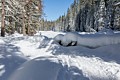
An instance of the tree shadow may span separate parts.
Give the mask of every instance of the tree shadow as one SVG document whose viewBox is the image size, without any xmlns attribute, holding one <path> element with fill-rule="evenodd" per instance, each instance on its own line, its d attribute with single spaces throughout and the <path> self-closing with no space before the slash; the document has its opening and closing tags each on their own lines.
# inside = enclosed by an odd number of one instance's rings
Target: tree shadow
<svg viewBox="0 0 120 80">
<path fill-rule="evenodd" d="M 8 78 L 20 65 L 24 63 L 27 59 L 21 56 L 22 54 L 19 49 L 19 47 L 17 47 L 11 44 L 6 44 L 8 43 L 4 44 L 0 44 L 0 66 L 4 66 L 0 69 L 0 73 L 2 71 L 4 71 L 2 75 L 0 76 L 0 80 L 6 80 L 6 78 Z"/>
<path fill-rule="evenodd" d="M 24 37 L 6 37 L 5 36 L 4 41 L 8 44 L 14 41 L 18 41 L 26 39 L 28 39 L 28 37 L 26 36 Z"/>
<path fill-rule="evenodd" d="M 35 80 L 89 80 L 88 78 L 84 76 L 81 70 L 76 67 L 73 66 L 69 67 L 66 65 L 62 65 L 62 64 L 58 59 L 58 58 L 51 56 L 49 57 L 39 57 L 26 62 L 17 70 L 15 72 L 8 80 L 14 80 L 12 79 L 19 80 L 32 80 L 30 79 Z"/>
<path fill-rule="evenodd" d="M 82 70 L 78 69 L 77 67 L 73 66 L 68 67 L 66 64 L 62 69 L 60 69 L 59 73 L 57 74 L 59 74 L 57 78 L 57 80 L 89 80 L 89 78 L 85 77 L 85 74 L 84 76 Z"/>
</svg>

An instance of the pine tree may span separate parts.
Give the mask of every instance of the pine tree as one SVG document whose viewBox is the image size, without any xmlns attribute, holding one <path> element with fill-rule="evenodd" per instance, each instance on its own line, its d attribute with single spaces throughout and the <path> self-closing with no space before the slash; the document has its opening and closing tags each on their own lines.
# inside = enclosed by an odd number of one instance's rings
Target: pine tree
<svg viewBox="0 0 120 80">
<path fill-rule="evenodd" d="M 2 14 L 2 19 L 1 24 L 2 22 L 1 29 L 1 36 L 5 36 L 5 31 L 10 34 L 12 34 L 16 31 L 15 30 L 21 33 L 22 31 L 25 36 L 27 30 L 29 34 L 31 31 L 35 31 L 36 27 L 37 26 L 41 25 L 39 23 L 39 19 L 42 13 L 42 4 L 41 0 L 2 0 L 1 3 L 4 3 L 2 7 L 3 8 L 1 14 L 2 12 L 1 16 Z M 30 27 L 32 28 L 27 27 L 28 25 L 33 27 Z M 7 7 L 4 7 L 5 6 Z"/>
<path fill-rule="evenodd" d="M 116 30 L 120 30 L 120 1 L 119 3 L 115 3 L 114 6 L 114 11 L 115 9 L 114 14 L 114 29 Z"/>
<path fill-rule="evenodd" d="M 99 25 L 98 30 L 100 30 L 105 27 L 106 27 L 106 22 L 105 24 L 106 19 L 105 21 L 106 17 L 106 11 L 105 2 L 106 1 L 102 0 L 100 2 L 98 14 L 98 27 Z"/>
<path fill-rule="evenodd" d="M 120 12 L 119 14 L 120 6 L 119 8 L 120 3 L 119 0 L 74 0 L 74 4 L 73 2 L 70 7 L 69 7 L 66 15 L 65 16 L 64 23 L 65 21 L 65 31 L 88 31 L 86 32 L 94 31 L 98 31 L 104 28 L 108 28 L 107 29 L 111 28 L 117 30 L 119 30 L 120 28 Z M 63 20 L 61 25 L 60 23 L 61 23 L 59 19 L 57 22 L 57 25 L 58 23 L 60 27 L 61 26 L 63 25 Z M 56 25 L 55 27 L 57 27 Z"/>
</svg>

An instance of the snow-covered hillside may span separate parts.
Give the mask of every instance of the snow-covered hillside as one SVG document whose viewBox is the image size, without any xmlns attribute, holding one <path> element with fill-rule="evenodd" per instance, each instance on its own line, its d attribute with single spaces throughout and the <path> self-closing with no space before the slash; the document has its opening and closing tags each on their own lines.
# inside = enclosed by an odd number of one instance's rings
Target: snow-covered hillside
<svg viewBox="0 0 120 80">
<path fill-rule="evenodd" d="M 42 32 L 38 33 L 34 36 L 23 36 L 17 33 L 13 34 L 12 36 L 8 36 L 4 38 L 0 37 L 0 80 L 120 80 L 120 45 L 119 43 L 102 46 L 95 48 L 89 48 L 82 45 L 76 46 L 71 46 L 67 47 L 59 45 L 53 38 L 59 34 L 65 35 L 65 33 L 48 31 L 47 32 L 41 31 Z M 59 37 L 57 37 L 57 40 L 61 39 L 63 36 Z M 109 35 L 111 34 L 102 34 L 104 36 Z M 87 34 L 84 33 L 84 34 L 82 33 L 83 36 Z M 94 35 L 100 35 L 98 34 L 91 34 Z M 119 34 L 119 32 L 116 33 Z M 113 36 L 116 34 L 112 33 L 114 34 Z"/>
</svg>

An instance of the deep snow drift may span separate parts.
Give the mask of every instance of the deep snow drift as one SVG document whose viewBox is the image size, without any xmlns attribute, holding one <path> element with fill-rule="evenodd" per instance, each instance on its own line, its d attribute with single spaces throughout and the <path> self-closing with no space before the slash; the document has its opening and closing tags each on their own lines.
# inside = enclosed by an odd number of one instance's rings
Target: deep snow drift
<svg viewBox="0 0 120 80">
<path fill-rule="evenodd" d="M 120 44 L 111 44 L 104 46 L 99 47 L 94 49 L 82 46 L 73 46 L 65 47 L 60 45 L 55 41 L 52 39 L 59 34 L 62 34 L 61 38 L 57 38 L 58 40 L 62 38 L 65 33 L 55 32 L 49 31 L 47 32 L 41 31 L 41 33 L 42 34 L 38 33 L 34 36 L 23 36 L 17 33 L 11 36 L 9 36 L 5 38 L 0 38 L 0 80 L 120 80 Z M 113 34 L 103 33 L 99 33 L 95 34 L 96 35 L 102 34 L 103 36 L 108 35 L 113 35 L 114 33 Z M 91 35 L 91 34 L 81 33 L 79 34 L 82 35 Z M 118 34 L 120 33 L 118 32 L 114 32 Z M 93 32 L 92 35 L 94 35 Z M 12 58 L 10 56 L 11 54 Z"/>
</svg>

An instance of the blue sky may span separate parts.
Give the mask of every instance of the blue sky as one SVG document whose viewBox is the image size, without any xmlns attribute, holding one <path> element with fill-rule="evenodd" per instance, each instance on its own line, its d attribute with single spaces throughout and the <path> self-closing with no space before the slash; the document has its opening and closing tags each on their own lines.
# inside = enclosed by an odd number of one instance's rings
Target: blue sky
<svg viewBox="0 0 120 80">
<path fill-rule="evenodd" d="M 44 12 L 46 15 L 45 14 L 45 19 L 50 20 L 55 20 L 61 15 L 62 15 L 67 12 L 67 10 L 70 5 L 71 4 L 72 4 L 74 0 L 43 0 L 44 9 L 43 7 Z"/>
</svg>

